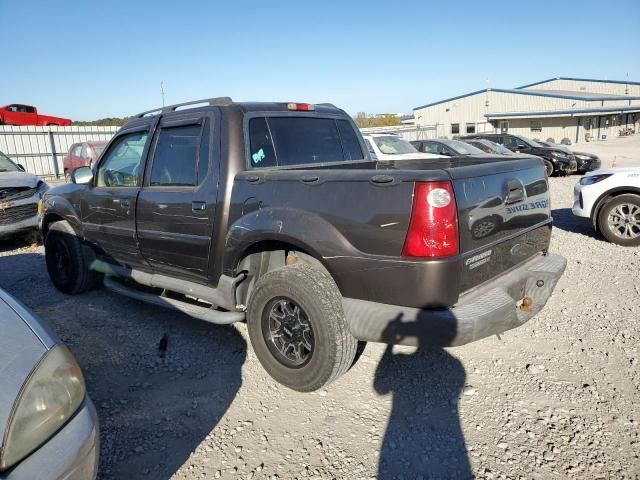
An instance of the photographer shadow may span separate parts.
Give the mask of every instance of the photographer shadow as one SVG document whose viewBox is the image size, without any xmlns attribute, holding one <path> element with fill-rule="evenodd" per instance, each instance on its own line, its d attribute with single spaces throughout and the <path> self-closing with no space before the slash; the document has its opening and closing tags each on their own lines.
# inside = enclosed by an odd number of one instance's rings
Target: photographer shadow
<svg viewBox="0 0 640 480">
<path fill-rule="evenodd" d="M 392 408 L 380 453 L 378 479 L 383 480 L 402 478 L 442 479 L 447 478 L 464 479 L 473 478 L 458 414 L 458 400 L 465 385 L 465 371 L 460 361 L 441 348 L 427 345 L 422 341 L 415 353 L 394 353 L 392 345 L 388 345 L 375 372 L 374 387 L 379 395 L 392 394 Z M 403 322 L 399 315 L 385 330 L 383 339 L 395 339 L 395 343 L 408 338 L 419 338 L 415 334 L 416 322 Z"/>
</svg>

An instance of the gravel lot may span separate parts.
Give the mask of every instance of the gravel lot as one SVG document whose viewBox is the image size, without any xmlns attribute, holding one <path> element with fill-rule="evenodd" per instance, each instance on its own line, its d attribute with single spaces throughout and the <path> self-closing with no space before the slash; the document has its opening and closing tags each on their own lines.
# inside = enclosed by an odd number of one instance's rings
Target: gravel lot
<svg viewBox="0 0 640 480">
<path fill-rule="evenodd" d="M 76 297 L 63 296 L 48 283 L 41 248 L 0 242 L 0 286 L 22 300 L 53 327 L 76 355 L 86 375 L 89 394 L 96 405 L 101 423 L 101 479 L 235 478 L 412 479 L 441 478 L 640 478 L 640 378 L 639 321 L 640 311 L 640 249 L 624 249 L 600 240 L 589 225 L 580 224 L 570 213 L 575 177 L 551 179 L 555 227 L 552 249 L 570 259 L 567 270 L 545 310 L 522 328 L 460 348 L 424 350 L 369 344 L 351 371 L 324 391 L 302 395 L 275 384 L 262 369 L 249 346 L 245 325 L 218 327 L 100 290 Z M 160 356 L 157 345 L 164 334 L 169 339 L 166 355 Z"/>
</svg>

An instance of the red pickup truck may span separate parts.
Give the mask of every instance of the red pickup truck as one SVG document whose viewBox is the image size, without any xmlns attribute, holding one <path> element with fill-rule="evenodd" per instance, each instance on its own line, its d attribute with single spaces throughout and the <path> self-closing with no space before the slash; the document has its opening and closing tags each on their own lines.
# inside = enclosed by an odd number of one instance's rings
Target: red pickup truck
<svg viewBox="0 0 640 480">
<path fill-rule="evenodd" d="M 43 115 L 38 114 L 37 107 L 19 104 L 10 104 L 0 108 L 0 124 L 14 125 L 19 126 L 68 126 L 72 124 L 71 120 L 63 118 Z"/>
</svg>

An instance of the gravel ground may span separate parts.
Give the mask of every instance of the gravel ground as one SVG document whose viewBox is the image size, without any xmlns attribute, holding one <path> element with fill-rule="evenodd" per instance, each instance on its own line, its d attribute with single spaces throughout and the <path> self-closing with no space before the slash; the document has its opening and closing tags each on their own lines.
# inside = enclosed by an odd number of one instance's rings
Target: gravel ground
<svg viewBox="0 0 640 480">
<path fill-rule="evenodd" d="M 568 268 L 547 308 L 522 328 L 455 349 L 417 349 L 369 344 L 351 371 L 325 390 L 302 395 L 275 384 L 262 369 L 250 347 L 245 325 L 218 327 L 100 290 L 70 298 L 53 289 L 45 272 L 41 248 L 0 243 L 0 286 L 21 299 L 53 327 L 76 355 L 85 372 L 89 394 L 96 405 L 101 423 L 101 479 L 236 478 L 300 479 L 305 478 L 338 479 L 514 478 L 640 479 L 640 394 L 638 321 L 640 314 L 640 248 L 626 249 L 601 241 L 588 225 L 577 222 L 570 214 L 575 177 L 551 179 L 555 223 L 552 250 L 568 257 Z M 157 348 L 163 335 L 169 340 L 165 356 Z"/>
</svg>

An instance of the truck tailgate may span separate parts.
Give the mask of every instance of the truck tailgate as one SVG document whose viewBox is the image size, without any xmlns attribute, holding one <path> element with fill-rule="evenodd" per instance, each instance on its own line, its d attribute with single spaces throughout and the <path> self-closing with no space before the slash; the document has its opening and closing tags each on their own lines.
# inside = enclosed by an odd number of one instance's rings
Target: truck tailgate
<svg viewBox="0 0 640 480">
<path fill-rule="evenodd" d="M 536 159 L 523 159 L 490 164 L 480 164 L 446 169 L 452 179 L 458 210 L 460 253 L 464 256 L 461 292 L 491 279 L 547 249 L 550 241 L 551 221 L 549 189 L 542 162 Z"/>
</svg>

